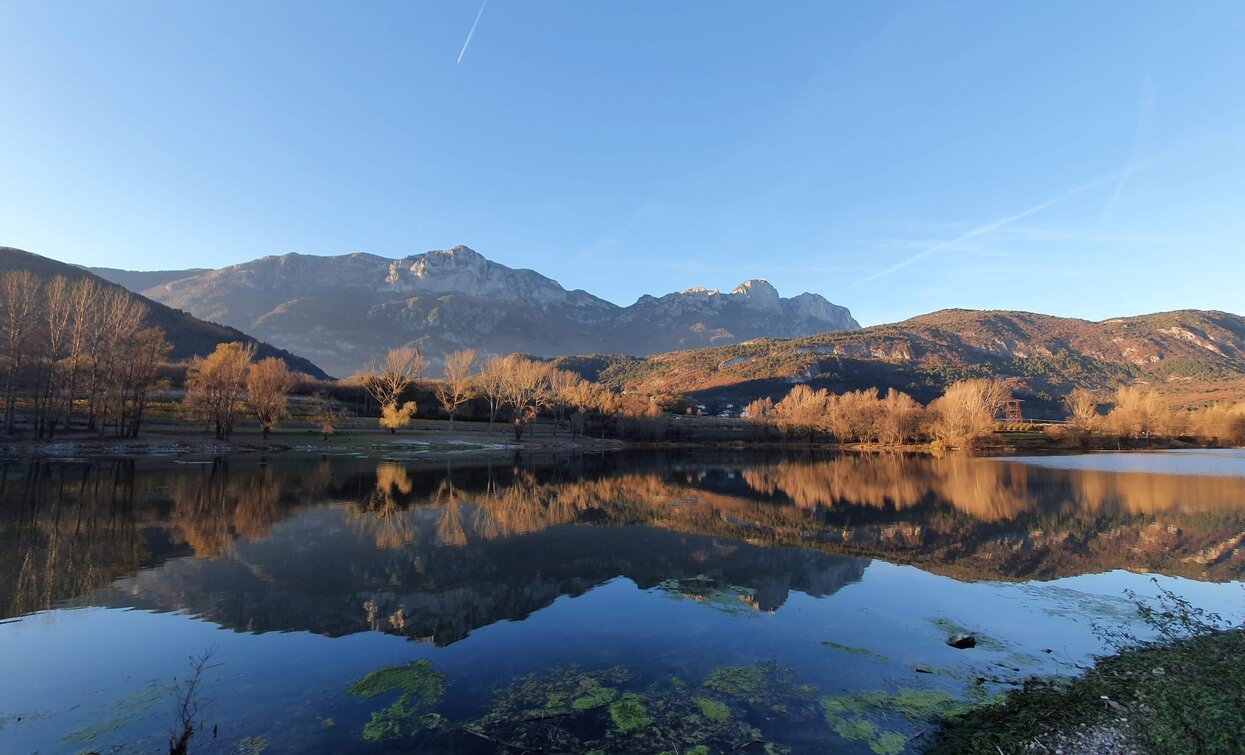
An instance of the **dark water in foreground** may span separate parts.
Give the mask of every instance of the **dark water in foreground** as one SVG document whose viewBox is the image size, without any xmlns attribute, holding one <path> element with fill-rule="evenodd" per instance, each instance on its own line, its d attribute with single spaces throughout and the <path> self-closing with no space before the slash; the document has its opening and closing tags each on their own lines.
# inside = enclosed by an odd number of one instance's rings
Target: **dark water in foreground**
<svg viewBox="0 0 1245 755">
<path fill-rule="evenodd" d="M 190 657 L 211 651 L 197 700 L 205 729 L 191 740 L 192 753 L 359 751 L 500 752 L 896 752 L 920 749 L 931 712 L 994 695 L 1003 681 L 1034 673 L 1072 673 L 1102 647 L 1092 627 L 1136 624 L 1125 589 L 1154 594 L 1149 574 L 1195 603 L 1238 619 L 1245 610 L 1245 452 L 1210 451 L 998 460 L 885 455 L 636 454 L 466 463 L 293 457 L 184 464 L 147 460 L 0 462 L 0 752 L 160 752 L 174 727 L 175 683 L 187 678 Z M 974 631 L 979 646 L 961 652 L 943 644 L 949 633 Z"/>
</svg>

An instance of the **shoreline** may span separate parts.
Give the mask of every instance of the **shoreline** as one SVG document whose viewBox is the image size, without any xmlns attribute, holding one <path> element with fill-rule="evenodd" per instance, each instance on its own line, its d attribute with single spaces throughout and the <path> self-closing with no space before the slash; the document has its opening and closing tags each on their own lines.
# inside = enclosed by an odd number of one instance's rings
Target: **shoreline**
<svg viewBox="0 0 1245 755">
<path fill-rule="evenodd" d="M 633 450 L 672 451 L 728 451 L 732 450 L 925 454 L 938 456 L 948 452 L 929 443 L 892 446 L 875 444 L 757 439 L 721 439 L 644 441 L 579 435 L 573 438 L 567 433 L 529 432 L 518 442 L 506 426 L 492 432 L 471 425 L 452 431 L 429 422 L 425 426 L 394 434 L 372 429 L 348 429 L 323 440 L 318 432 L 289 429 L 276 432 L 267 439 L 249 432 L 239 433 L 229 440 L 219 441 L 207 433 L 160 426 L 136 438 L 113 438 L 82 431 L 47 439 L 19 436 L 4 438 L 0 459 L 79 459 L 121 457 L 165 457 L 172 458 L 282 454 L 407 456 L 413 458 L 455 458 L 512 455 L 516 453 L 595 453 Z M 1137 451 L 1224 447 L 1175 439 L 1150 439 L 1143 443 L 1123 443 L 1114 438 L 1094 437 L 1087 443 L 1074 446 L 1025 433 L 1025 437 L 1003 438 L 995 437 L 969 448 L 951 451 L 983 457 L 1023 454 L 1060 455 L 1107 451 Z"/>
</svg>

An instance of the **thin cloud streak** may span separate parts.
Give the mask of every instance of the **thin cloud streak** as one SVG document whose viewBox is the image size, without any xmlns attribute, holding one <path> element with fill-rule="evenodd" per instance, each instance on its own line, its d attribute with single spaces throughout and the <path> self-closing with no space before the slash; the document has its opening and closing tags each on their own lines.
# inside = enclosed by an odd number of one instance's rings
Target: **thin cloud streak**
<svg viewBox="0 0 1245 755">
<path fill-rule="evenodd" d="M 458 57 L 456 63 L 461 63 L 479 23 L 485 8 L 487 5 L 488 0 L 484 0 L 471 27 Z"/>
<path fill-rule="evenodd" d="M 1134 132 L 1127 165 L 1103 209 L 1099 222 L 1100 229 L 1106 227 L 1113 219 L 1116 206 L 1129 180 L 1136 171 L 1144 167 L 1141 157 L 1144 148 L 1149 139 L 1149 134 L 1153 118 L 1154 104 L 1153 88 L 1151 80 L 1148 75 L 1144 82 L 1143 95 L 1137 123 Z"/>
<path fill-rule="evenodd" d="M 892 274 L 910 266 L 939 252 L 951 249 L 971 239 L 990 234 L 1017 221 L 1040 212 L 1080 194 L 1120 179 L 1123 175 L 1140 169 L 1145 166 L 1130 166 L 1127 170 L 1098 179 L 1074 188 L 1056 197 L 1021 211 L 970 230 L 948 241 L 940 242 L 885 269 L 849 284 L 846 288 L 858 286 Z"/>
</svg>

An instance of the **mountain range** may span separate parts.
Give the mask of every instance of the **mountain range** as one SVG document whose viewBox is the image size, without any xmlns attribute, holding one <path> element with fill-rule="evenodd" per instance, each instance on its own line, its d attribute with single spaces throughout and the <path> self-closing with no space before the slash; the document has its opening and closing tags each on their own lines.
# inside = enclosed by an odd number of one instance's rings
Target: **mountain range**
<svg viewBox="0 0 1245 755">
<path fill-rule="evenodd" d="M 1076 386 L 1101 392 L 1125 384 L 1142 383 L 1157 387 L 1174 405 L 1195 406 L 1219 399 L 1236 401 L 1245 398 L 1245 318 L 1226 312 L 1186 310 L 1110 319 L 1099 322 L 1014 311 L 943 310 L 897 323 L 793 339 L 756 339 L 744 343 L 635 358 L 607 354 L 558 359 L 558 364 L 618 389 L 657 394 L 685 394 L 703 401 L 736 405 L 766 395 L 779 399 L 797 382 L 837 392 L 873 387 L 900 389 L 927 403 L 955 379 L 981 376 L 1010 378 L 1030 417 L 1062 418 L 1061 399 Z"/>
<path fill-rule="evenodd" d="M 642 356 L 674 350 L 738 342 L 759 337 L 787 338 L 860 327 L 848 310 L 810 292 L 783 299 L 766 280 L 748 280 L 729 292 L 696 288 L 656 297 L 646 295 L 628 307 L 619 306 L 581 290 L 567 290 L 552 279 L 531 270 L 509 268 L 463 246 L 393 259 L 361 253 L 325 257 L 296 254 L 272 256 L 216 270 L 137 272 L 95 267 L 92 272 L 162 303 L 240 330 L 311 359 L 334 375 L 347 376 L 392 346 L 417 345 L 430 363 L 430 373 L 437 374 L 442 356 L 458 348 L 475 348 L 481 355 L 520 352 L 541 357 L 591 353 L 610 353 Z"/>
<path fill-rule="evenodd" d="M 211 353 L 219 343 L 256 340 L 249 335 L 233 328 L 201 320 L 187 313 L 138 295 L 148 309 L 144 324 L 149 327 L 159 327 L 164 330 L 166 339 L 172 346 L 171 359 L 182 360 Z M 90 279 L 107 288 L 115 288 L 119 285 L 81 268 L 11 247 L 0 247 L 0 271 L 13 270 L 27 271 L 44 281 L 60 275 L 71 281 Z M 294 370 L 316 378 L 326 378 L 327 374 L 314 363 L 267 343 L 257 342 L 257 358 L 278 357 Z"/>
</svg>

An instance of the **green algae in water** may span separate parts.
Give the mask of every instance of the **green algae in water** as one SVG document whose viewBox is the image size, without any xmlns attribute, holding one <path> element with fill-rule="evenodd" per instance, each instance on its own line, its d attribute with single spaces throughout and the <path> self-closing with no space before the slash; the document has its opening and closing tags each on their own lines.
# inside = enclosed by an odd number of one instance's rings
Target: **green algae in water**
<svg viewBox="0 0 1245 755">
<path fill-rule="evenodd" d="M 267 750 L 269 743 L 266 737 L 261 736 L 244 738 L 238 742 L 236 750 L 236 755 L 260 755 Z"/>
<path fill-rule="evenodd" d="M 584 711 L 603 706 L 608 704 L 614 700 L 618 693 L 616 689 L 609 687 L 596 686 L 592 688 L 584 696 L 574 699 L 571 704 L 572 711 Z"/>
<path fill-rule="evenodd" d="M 414 695 L 432 704 L 439 700 L 444 690 L 444 674 L 434 669 L 428 660 L 419 660 L 411 663 L 382 668 L 372 672 L 352 683 L 347 689 L 347 694 L 367 698 L 373 698 L 395 690 Z"/>
<path fill-rule="evenodd" d="M 120 729 L 129 724 L 142 713 L 146 711 L 171 691 L 171 687 L 157 682 L 152 682 L 146 687 L 119 699 L 113 705 L 115 713 L 111 718 L 86 724 L 62 737 L 61 742 L 82 744 L 93 742 L 101 736 Z"/>
<path fill-rule="evenodd" d="M 812 686 L 796 683 L 793 669 L 772 663 L 741 666 L 722 667 L 712 671 L 703 685 L 704 689 L 744 705 L 753 710 L 771 715 L 775 714 L 796 720 L 810 718 L 815 714 L 816 689 Z"/>
<path fill-rule="evenodd" d="M 826 647 L 846 653 L 879 661 L 888 661 L 889 657 L 883 654 L 865 648 L 853 646 L 827 641 L 822 641 L 822 646 Z"/>
<path fill-rule="evenodd" d="M 748 721 L 748 704 L 676 677 L 666 677 L 644 687 L 636 687 L 629 671 L 621 668 L 589 672 L 570 666 L 520 678 L 495 694 L 493 708 L 483 716 L 458 728 L 465 735 L 532 751 L 646 755 L 728 752 L 742 744 L 761 752 L 782 753 L 787 749 L 770 741 Z M 815 701 L 815 695 L 789 680 L 787 670 L 770 664 L 742 673 L 751 683 L 733 688 L 737 691 L 794 690 L 801 700 Z M 784 697 L 753 707 L 766 727 L 781 735 L 787 732 L 793 716 L 771 712 L 770 702 L 796 708 Z M 811 705 L 812 715 L 804 720 L 815 723 L 815 705 Z"/>
<path fill-rule="evenodd" d="M 837 697 L 823 697 L 820 702 L 826 719 L 836 734 L 846 740 L 863 742 L 879 755 L 897 755 L 905 749 L 908 738 L 902 731 L 881 726 L 874 719 L 889 720 L 897 716 L 910 725 L 940 720 L 954 716 L 970 708 L 948 692 L 942 690 L 905 687 L 893 694 L 877 691 Z"/>
<path fill-rule="evenodd" d="M 634 693 L 627 693 L 617 702 L 612 704 L 609 709 L 610 716 L 617 731 L 621 733 L 629 733 L 649 726 L 653 720 L 648 716 L 644 703 L 644 698 Z"/>
<path fill-rule="evenodd" d="M 701 697 L 696 697 L 695 702 L 703 715 L 711 721 L 719 722 L 724 721 L 730 716 L 730 710 L 727 705 L 719 701 Z"/>
<path fill-rule="evenodd" d="M 346 690 L 349 695 L 370 699 L 396 691 L 403 692 L 391 705 L 372 713 L 371 719 L 364 725 L 362 733 L 364 740 L 371 741 L 411 737 L 425 731 L 440 727 L 444 722 L 443 718 L 431 710 L 439 703 L 444 693 L 444 673 L 437 670 L 425 659 L 410 663 L 378 669 L 355 681 Z"/>
</svg>

